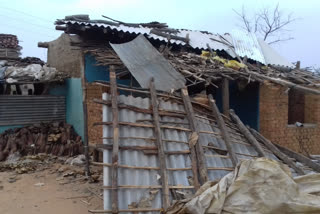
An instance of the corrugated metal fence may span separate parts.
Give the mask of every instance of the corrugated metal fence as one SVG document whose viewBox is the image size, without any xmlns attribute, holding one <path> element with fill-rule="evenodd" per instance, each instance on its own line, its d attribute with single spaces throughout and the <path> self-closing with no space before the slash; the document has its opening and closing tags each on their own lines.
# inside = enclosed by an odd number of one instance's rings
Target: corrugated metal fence
<svg viewBox="0 0 320 214">
<path fill-rule="evenodd" d="M 30 124 L 42 122 L 59 121 L 65 121 L 65 113 L 66 109 L 65 98 L 64 96 L 23 96 L 19 95 L 13 96 L 12 95 L 8 96 L 4 95 L 5 96 L 0 96 L 0 125 L 17 125 Z"/>
</svg>

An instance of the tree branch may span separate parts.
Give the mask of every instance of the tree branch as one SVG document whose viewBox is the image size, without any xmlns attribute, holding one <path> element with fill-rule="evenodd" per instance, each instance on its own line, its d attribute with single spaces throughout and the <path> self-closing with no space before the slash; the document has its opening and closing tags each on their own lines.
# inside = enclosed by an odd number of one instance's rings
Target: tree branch
<svg viewBox="0 0 320 214">
<path fill-rule="evenodd" d="M 279 2 L 272 10 L 266 7 L 261 9 L 259 12 L 255 13 L 253 17 L 249 19 L 243 5 L 242 7 L 242 11 L 240 12 L 234 9 L 233 10 L 240 19 L 242 23 L 241 27 L 245 30 L 250 33 L 254 33 L 258 35 L 261 35 L 264 41 L 270 40 L 270 37 L 278 37 L 280 38 L 270 42 L 267 44 L 272 44 L 280 42 L 287 41 L 293 39 L 293 37 L 286 38 L 282 38 L 281 32 L 286 30 L 285 28 L 293 22 L 294 22 L 298 19 L 293 18 L 292 12 L 286 16 L 281 12 L 279 8 Z"/>
</svg>

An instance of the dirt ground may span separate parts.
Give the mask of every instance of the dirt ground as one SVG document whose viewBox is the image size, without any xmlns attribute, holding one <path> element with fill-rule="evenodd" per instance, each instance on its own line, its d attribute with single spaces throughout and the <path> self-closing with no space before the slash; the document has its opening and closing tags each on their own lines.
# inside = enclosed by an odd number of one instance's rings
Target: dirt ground
<svg viewBox="0 0 320 214">
<path fill-rule="evenodd" d="M 85 176 L 71 176 L 65 177 L 57 171 L 62 166 L 56 164 L 47 169 L 40 171 L 24 174 L 19 174 L 14 171 L 6 172 L 0 172 L 0 214 L 34 214 L 38 213 L 49 214 L 87 214 L 89 209 L 102 209 L 103 205 L 102 197 L 99 191 L 99 185 L 101 188 L 101 184 L 97 183 L 90 183 L 82 178 Z"/>
</svg>

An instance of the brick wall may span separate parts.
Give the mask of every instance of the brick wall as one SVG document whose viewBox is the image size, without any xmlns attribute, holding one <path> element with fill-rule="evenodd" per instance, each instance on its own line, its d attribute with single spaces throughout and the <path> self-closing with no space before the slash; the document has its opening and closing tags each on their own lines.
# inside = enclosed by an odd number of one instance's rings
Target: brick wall
<svg viewBox="0 0 320 214">
<path fill-rule="evenodd" d="M 102 130 L 102 126 L 93 126 L 94 121 L 95 122 L 102 122 L 102 105 L 93 102 L 93 99 L 102 99 L 102 93 L 107 92 L 107 88 L 102 86 L 95 85 L 91 83 L 87 83 L 86 88 L 87 86 L 87 99 L 88 125 L 88 140 L 89 144 L 102 143 L 102 139 L 101 139 L 103 135 Z"/>
<path fill-rule="evenodd" d="M 301 99 L 304 99 L 304 119 L 305 123 L 313 123 L 312 125 L 306 124 L 305 127 L 297 127 L 294 125 L 288 125 L 288 93 L 286 93 L 286 88 L 272 84 L 262 84 L 260 87 L 260 98 L 259 102 L 260 114 L 260 133 L 272 141 L 298 152 L 306 154 L 306 153 L 313 154 L 320 154 L 320 147 L 319 143 L 320 137 L 320 130 L 319 126 L 320 118 L 320 98 L 316 95 L 305 94 Z"/>
</svg>

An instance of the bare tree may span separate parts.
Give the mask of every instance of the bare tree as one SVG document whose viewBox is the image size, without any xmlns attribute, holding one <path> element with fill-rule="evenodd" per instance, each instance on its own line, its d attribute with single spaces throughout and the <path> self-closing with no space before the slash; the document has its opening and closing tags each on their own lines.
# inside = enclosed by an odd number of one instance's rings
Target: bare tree
<svg viewBox="0 0 320 214">
<path fill-rule="evenodd" d="M 279 10 L 279 4 L 277 4 L 275 8 L 271 9 L 268 7 L 263 8 L 258 12 L 253 15 L 253 17 L 249 17 L 246 12 L 244 6 L 242 6 L 242 11 L 233 10 L 241 20 L 241 27 L 246 31 L 250 33 L 254 33 L 257 35 L 262 37 L 264 41 L 268 42 L 268 44 L 272 44 L 280 42 L 287 41 L 293 39 L 293 37 L 285 36 L 282 34 L 286 31 L 290 31 L 287 28 L 291 23 L 296 21 L 297 19 L 292 16 L 292 13 L 286 14 Z"/>
</svg>

